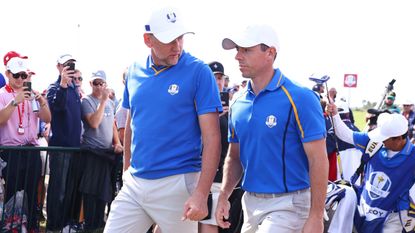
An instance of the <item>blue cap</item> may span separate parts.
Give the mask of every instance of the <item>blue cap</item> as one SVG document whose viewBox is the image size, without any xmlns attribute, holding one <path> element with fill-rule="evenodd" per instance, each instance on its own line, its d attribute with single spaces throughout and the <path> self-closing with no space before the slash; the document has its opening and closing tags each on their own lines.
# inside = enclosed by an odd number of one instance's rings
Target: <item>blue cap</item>
<svg viewBox="0 0 415 233">
<path fill-rule="evenodd" d="M 97 70 L 97 71 L 92 73 L 91 80 L 100 79 L 104 80 L 105 82 L 106 80 L 106 76 L 105 72 L 101 70 Z"/>
</svg>

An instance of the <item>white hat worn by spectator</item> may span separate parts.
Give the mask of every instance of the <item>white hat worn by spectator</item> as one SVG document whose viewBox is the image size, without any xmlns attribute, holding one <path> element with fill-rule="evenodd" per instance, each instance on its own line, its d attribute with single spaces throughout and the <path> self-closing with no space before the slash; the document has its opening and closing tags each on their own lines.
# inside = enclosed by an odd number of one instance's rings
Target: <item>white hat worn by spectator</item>
<svg viewBox="0 0 415 233">
<path fill-rule="evenodd" d="M 145 26 L 145 33 L 152 33 L 161 43 L 167 44 L 171 42 L 182 35 L 190 33 L 194 34 L 194 32 L 188 30 L 184 25 L 183 20 L 184 20 L 180 12 L 176 9 L 170 7 L 154 11 L 151 16 L 149 20 Z"/>
<path fill-rule="evenodd" d="M 368 133 L 369 138 L 374 141 L 377 142 L 382 142 L 389 138 L 396 137 L 403 135 L 408 131 L 408 121 L 403 115 L 395 113 L 396 114 L 385 113 L 383 113 L 378 116 L 377 123 L 377 128 L 376 128 Z"/>
<path fill-rule="evenodd" d="M 274 47 L 278 53 L 280 48 L 278 37 L 276 32 L 271 26 L 263 24 L 259 24 L 257 25 L 251 25 L 246 28 L 243 32 L 238 35 L 236 35 L 231 38 L 227 38 L 223 39 L 222 43 L 222 47 L 226 50 L 232 49 L 237 47 L 249 48 L 260 44 L 264 44 L 270 47 Z"/>
<path fill-rule="evenodd" d="M 18 57 L 12 57 L 7 63 L 6 69 L 10 71 L 11 73 L 16 74 L 20 72 L 25 72 L 28 70 L 27 66 L 26 59 L 25 59 Z"/>
<path fill-rule="evenodd" d="M 73 55 L 68 54 L 64 54 L 60 56 L 59 56 L 57 60 L 57 63 L 60 64 L 64 64 L 69 61 L 71 60 L 76 62 L 76 60 L 71 56 Z"/>
</svg>

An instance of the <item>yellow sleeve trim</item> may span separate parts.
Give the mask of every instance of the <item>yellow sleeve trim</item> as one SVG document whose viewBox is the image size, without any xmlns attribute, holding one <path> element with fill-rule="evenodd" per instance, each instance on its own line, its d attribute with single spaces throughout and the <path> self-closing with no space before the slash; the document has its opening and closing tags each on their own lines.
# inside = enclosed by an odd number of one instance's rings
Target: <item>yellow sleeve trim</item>
<svg viewBox="0 0 415 233">
<path fill-rule="evenodd" d="M 283 86 L 281 86 L 282 90 L 284 91 L 288 98 L 293 108 L 294 113 L 297 124 L 298 124 L 302 139 L 303 137 L 304 139 L 304 132 L 299 118 L 297 109 L 292 98 L 287 89 Z"/>
</svg>

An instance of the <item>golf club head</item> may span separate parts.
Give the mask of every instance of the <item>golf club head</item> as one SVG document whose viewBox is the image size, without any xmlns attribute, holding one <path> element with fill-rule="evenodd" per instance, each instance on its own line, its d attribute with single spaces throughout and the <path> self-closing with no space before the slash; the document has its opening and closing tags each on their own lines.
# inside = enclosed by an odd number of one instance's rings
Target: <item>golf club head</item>
<svg viewBox="0 0 415 233">
<path fill-rule="evenodd" d="M 314 76 L 309 77 L 309 80 L 316 82 L 318 84 L 323 84 L 327 82 L 330 78 L 330 76 L 326 75 L 323 76 L 319 78 L 315 77 L 312 77 Z"/>
</svg>

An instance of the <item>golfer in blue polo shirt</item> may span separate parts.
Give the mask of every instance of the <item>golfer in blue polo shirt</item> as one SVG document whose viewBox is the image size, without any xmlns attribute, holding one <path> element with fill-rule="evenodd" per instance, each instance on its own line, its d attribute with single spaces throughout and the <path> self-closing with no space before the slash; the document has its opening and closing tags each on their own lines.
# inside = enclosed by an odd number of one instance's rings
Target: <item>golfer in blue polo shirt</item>
<svg viewBox="0 0 415 233">
<path fill-rule="evenodd" d="M 152 224 L 157 224 L 162 232 L 196 233 L 198 221 L 208 215 L 207 202 L 210 189 L 218 166 L 220 151 L 220 134 L 218 113 L 223 111 L 215 79 L 208 65 L 183 50 L 183 34 L 192 33 L 184 27 L 182 15 L 175 9 L 165 8 L 154 12 L 145 27 L 144 43 L 152 50 L 146 61 L 134 63 L 128 70 L 122 106 L 129 109 L 125 132 L 125 162 L 124 185 L 112 204 L 108 220 L 104 232 L 126 232 L 145 233 Z"/>
<path fill-rule="evenodd" d="M 225 38 L 222 43 L 224 50 L 236 49 L 236 59 L 243 77 L 250 79 L 248 87 L 232 104 L 229 117 L 229 137 L 230 145 L 228 155 L 225 162 L 224 177 L 216 213 L 216 217 L 220 226 L 224 228 L 229 227 L 228 219 L 229 204 L 227 200 L 235 186 L 242 177 L 242 187 L 246 192 L 243 197 L 244 223 L 241 232 L 247 233 L 262 232 L 274 233 L 287 232 L 323 232 L 323 214 L 327 183 L 328 165 L 325 142 L 326 132 L 324 119 L 318 96 L 309 89 L 298 85 L 283 75 L 279 69 L 274 69 L 273 64 L 279 50 L 279 43 L 275 32 L 269 25 L 251 25 L 241 35 L 230 38 Z"/>
</svg>

